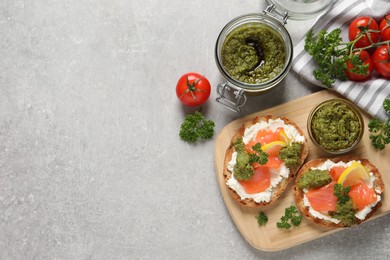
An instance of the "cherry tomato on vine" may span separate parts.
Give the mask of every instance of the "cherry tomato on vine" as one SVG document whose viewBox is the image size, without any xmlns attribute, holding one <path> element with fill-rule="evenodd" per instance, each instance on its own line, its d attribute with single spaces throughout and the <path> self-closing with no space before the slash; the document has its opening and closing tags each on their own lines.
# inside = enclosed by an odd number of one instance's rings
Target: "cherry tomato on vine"
<svg viewBox="0 0 390 260">
<path fill-rule="evenodd" d="M 177 96 L 181 102 L 185 105 L 190 106 L 198 106 L 206 102 L 210 95 L 211 86 L 208 80 L 203 76 L 195 72 L 190 72 L 181 76 L 178 81 L 176 88 L 176 92 Z"/>
<path fill-rule="evenodd" d="M 366 72 L 362 74 L 353 71 L 353 67 L 354 69 L 356 67 L 349 61 L 345 62 L 347 63 L 347 68 L 346 73 L 349 80 L 356 81 L 363 81 L 367 79 L 371 76 L 373 69 L 373 63 L 368 52 L 365 50 L 361 50 L 363 51 L 358 51 L 353 54 L 355 55 L 359 55 L 359 60 L 363 61 L 363 65 L 367 65 L 368 66 L 364 71 Z"/>
<path fill-rule="evenodd" d="M 387 14 L 381 21 L 379 25 L 382 41 L 390 40 L 390 14 Z"/>
<path fill-rule="evenodd" d="M 387 45 L 382 45 L 378 47 L 375 51 L 372 56 L 372 60 L 374 67 L 378 72 L 380 74 L 385 78 L 390 79 L 390 54 L 389 56 L 390 49 L 389 45 L 385 44 Z"/>
<path fill-rule="evenodd" d="M 367 47 L 373 43 L 377 43 L 378 42 L 380 33 L 379 28 L 377 23 L 373 18 L 366 16 L 362 16 L 354 19 L 349 26 L 349 40 L 352 41 L 356 39 L 358 37 L 362 37 L 357 41 L 354 46 L 357 48 Z"/>
</svg>

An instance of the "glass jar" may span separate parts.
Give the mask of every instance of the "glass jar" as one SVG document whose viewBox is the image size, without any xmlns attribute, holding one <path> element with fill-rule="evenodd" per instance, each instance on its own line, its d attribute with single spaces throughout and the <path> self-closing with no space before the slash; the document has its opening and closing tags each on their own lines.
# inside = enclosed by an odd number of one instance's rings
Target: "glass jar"
<svg viewBox="0 0 390 260">
<path fill-rule="evenodd" d="M 364 121 L 358 108 L 351 102 L 345 99 L 339 98 L 334 98 L 322 102 L 315 106 L 309 114 L 307 122 L 307 127 L 309 135 L 313 144 L 325 152 L 331 154 L 338 155 L 350 152 L 353 149 L 360 143 L 364 133 Z M 342 118 L 348 115 L 353 115 L 352 118 L 358 123 L 351 123 L 348 119 L 350 118 Z M 339 113 L 334 112 L 341 106 L 343 107 Z M 338 146 L 334 146 L 330 141 L 336 141 Z M 332 136 L 337 136 L 337 138 L 332 138 Z"/>
<path fill-rule="evenodd" d="M 229 22 L 222 30 L 218 36 L 215 48 L 215 56 L 217 67 L 227 82 L 221 83 L 217 86 L 217 101 L 233 111 L 239 112 L 241 107 L 244 106 L 247 98 L 245 94 L 252 95 L 256 95 L 264 93 L 276 86 L 286 75 L 290 69 L 293 56 L 293 47 L 291 38 L 284 26 L 287 20 L 287 13 L 275 13 L 273 4 L 261 13 L 257 13 L 247 14 L 237 17 Z M 223 62 L 223 49 L 227 39 L 231 36 L 232 33 L 236 32 L 242 28 L 249 28 L 252 26 L 261 26 L 280 39 L 284 48 L 283 64 L 276 74 L 273 70 L 269 78 L 258 82 L 247 82 L 240 80 L 234 75 L 230 74 Z M 261 50 L 254 48 L 259 59 L 262 54 L 258 54 Z M 251 44 L 250 40 L 247 44 L 253 47 L 253 43 Z M 266 64 L 267 60 L 263 62 Z"/>
</svg>

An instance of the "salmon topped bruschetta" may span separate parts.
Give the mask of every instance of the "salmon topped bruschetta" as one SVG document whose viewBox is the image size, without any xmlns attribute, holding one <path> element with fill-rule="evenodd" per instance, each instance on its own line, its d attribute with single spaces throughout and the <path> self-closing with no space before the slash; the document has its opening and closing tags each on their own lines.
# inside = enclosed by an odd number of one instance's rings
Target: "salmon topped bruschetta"
<svg viewBox="0 0 390 260">
<path fill-rule="evenodd" d="M 296 205 L 305 216 L 310 220 L 318 224 L 329 227 L 346 227 L 358 224 L 366 220 L 380 207 L 384 189 L 384 185 L 378 169 L 370 162 L 366 159 L 352 158 L 341 158 L 323 159 L 319 159 L 313 160 L 305 164 L 301 169 L 298 174 L 293 188 Z"/>
<path fill-rule="evenodd" d="M 280 196 L 308 155 L 307 141 L 301 129 L 292 121 L 284 117 L 280 118 L 273 116 L 262 116 L 244 122 L 243 126 L 237 130 L 233 137 L 225 155 L 224 166 L 224 172 L 223 172 L 227 187 L 234 199 L 246 206 L 251 207 L 256 207 L 269 205 L 273 202 Z"/>
</svg>

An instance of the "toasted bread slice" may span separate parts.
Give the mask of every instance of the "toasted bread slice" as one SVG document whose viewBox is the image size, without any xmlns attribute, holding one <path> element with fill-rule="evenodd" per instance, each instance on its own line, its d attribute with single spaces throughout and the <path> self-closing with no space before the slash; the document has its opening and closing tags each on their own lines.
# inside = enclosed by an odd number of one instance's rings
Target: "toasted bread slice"
<svg viewBox="0 0 390 260">
<path fill-rule="evenodd" d="M 372 172 L 375 177 L 375 181 L 373 183 L 373 187 L 376 191 L 376 193 L 382 197 L 381 195 L 384 191 L 384 184 L 379 171 L 369 160 L 353 157 L 339 157 L 335 158 L 325 158 L 315 159 L 308 162 L 304 165 L 302 167 L 298 173 L 293 188 L 295 201 L 296 205 L 303 215 L 309 220 L 315 223 L 325 227 L 346 227 L 350 226 L 341 222 L 337 223 L 314 216 L 309 212 L 309 207 L 304 205 L 304 193 L 303 189 L 299 188 L 297 184 L 298 184 L 300 178 L 305 174 L 312 168 L 321 166 L 328 160 L 329 160 L 335 163 L 342 162 L 347 163 L 351 161 L 358 161 L 370 172 Z M 363 220 L 356 218 L 356 225 L 370 218 L 381 205 L 381 201 L 379 201 L 371 210 L 366 216 Z"/>
<path fill-rule="evenodd" d="M 234 143 L 236 139 L 244 136 L 245 129 L 246 129 L 259 122 L 264 121 L 268 122 L 271 119 L 275 120 L 279 119 L 283 120 L 286 125 L 290 125 L 294 127 L 300 135 L 304 137 L 304 140 L 300 156 L 300 163 L 293 168 L 289 169 L 289 173 L 288 178 L 283 178 L 281 182 L 277 186 L 272 189 L 272 194 L 270 200 L 267 202 L 264 201 L 258 202 L 251 198 L 241 198 L 240 195 L 227 184 L 226 185 L 232 196 L 235 200 L 239 202 L 243 205 L 254 208 L 259 207 L 266 206 L 276 201 L 285 190 L 287 186 L 292 180 L 299 169 L 303 164 L 308 154 L 308 149 L 307 140 L 303 132 L 295 123 L 288 119 L 284 117 L 279 118 L 271 115 L 265 115 L 267 116 L 256 117 L 250 120 L 244 122 L 242 126 L 236 132 L 232 138 L 231 142 L 226 152 L 224 162 L 224 169 L 223 173 L 225 180 L 226 184 L 231 177 L 233 173 L 228 169 L 228 165 L 232 158 L 234 151 L 235 153 Z"/>
</svg>

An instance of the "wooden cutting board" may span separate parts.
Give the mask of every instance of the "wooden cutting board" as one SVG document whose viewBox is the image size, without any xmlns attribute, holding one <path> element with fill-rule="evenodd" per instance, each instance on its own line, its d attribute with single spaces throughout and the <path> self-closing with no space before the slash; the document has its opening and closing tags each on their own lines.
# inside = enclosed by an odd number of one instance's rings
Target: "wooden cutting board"
<svg viewBox="0 0 390 260">
<path fill-rule="evenodd" d="M 223 198 L 231 217 L 244 238 L 255 248 L 266 251 L 275 251 L 285 249 L 344 229 L 341 228 L 334 229 L 320 227 L 308 221 L 304 218 L 300 226 L 287 231 L 277 228 L 276 224 L 284 214 L 285 209 L 294 203 L 291 182 L 285 193 L 272 205 L 262 208 L 269 219 L 267 225 L 259 226 L 255 217 L 259 214 L 260 209 L 252 209 L 243 206 L 232 199 L 225 184 L 223 176 L 223 165 L 225 153 L 236 130 L 241 126 L 244 121 L 259 115 L 267 115 L 284 116 L 294 121 L 304 132 L 309 144 L 309 155 L 306 161 L 317 158 L 332 157 L 332 156 L 321 151 L 313 144 L 308 136 L 306 124 L 308 115 L 311 110 L 314 106 L 322 101 L 334 98 L 342 98 L 337 94 L 328 90 L 324 90 L 284 104 L 252 114 L 236 120 L 225 126 L 215 140 L 214 155 L 217 181 Z M 371 145 L 367 126 L 368 122 L 371 117 L 367 114 L 362 112 L 365 124 L 364 135 L 360 144 L 352 151 L 347 155 L 355 155 L 360 157 L 369 159 L 381 172 L 385 186 L 385 190 L 382 203 L 382 207 L 377 211 L 371 219 L 379 217 L 389 213 L 390 209 L 390 190 L 390 146 L 383 150 L 378 151 Z"/>
</svg>

